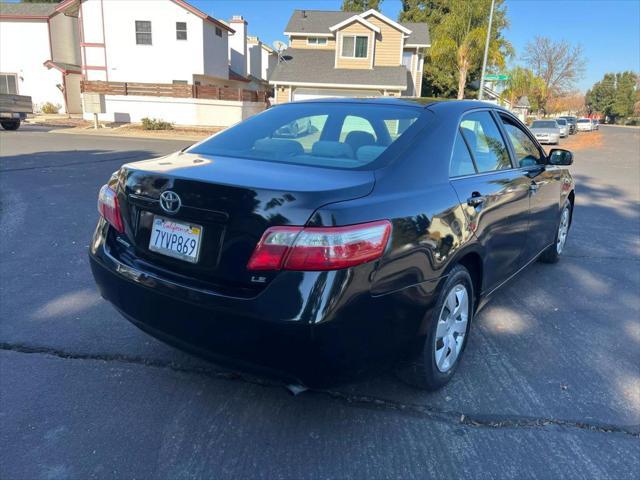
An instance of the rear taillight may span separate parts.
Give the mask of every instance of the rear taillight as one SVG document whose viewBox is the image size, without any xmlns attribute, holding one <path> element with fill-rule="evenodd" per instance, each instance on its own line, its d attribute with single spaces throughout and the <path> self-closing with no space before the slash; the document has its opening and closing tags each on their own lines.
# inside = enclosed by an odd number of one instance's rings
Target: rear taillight
<svg viewBox="0 0 640 480">
<path fill-rule="evenodd" d="M 120 233 L 124 233 L 124 228 L 116 192 L 106 184 L 100 190 L 98 198 L 98 210 L 101 216 Z"/>
<path fill-rule="evenodd" d="M 391 223 L 385 220 L 362 224 L 340 227 L 272 227 L 266 230 L 256 248 L 247 266 L 248 270 L 293 270 L 306 271 L 333 270 L 351 267 L 380 258 L 384 252 L 391 230 Z"/>
</svg>

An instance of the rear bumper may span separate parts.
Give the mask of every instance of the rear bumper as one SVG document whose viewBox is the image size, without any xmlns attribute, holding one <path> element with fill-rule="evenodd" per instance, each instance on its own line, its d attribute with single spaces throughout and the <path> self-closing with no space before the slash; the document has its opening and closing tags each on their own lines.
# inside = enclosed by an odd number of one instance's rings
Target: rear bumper
<svg viewBox="0 0 640 480">
<path fill-rule="evenodd" d="M 362 265 L 353 269 L 330 272 L 282 272 L 257 296 L 250 298 L 237 298 L 175 284 L 127 266 L 110 256 L 99 228 L 89 251 L 91 268 L 100 293 L 137 327 L 166 342 L 231 367 L 314 386 L 324 386 L 350 380 L 371 369 L 419 353 L 425 320 L 429 315 L 435 293 L 436 283 L 423 284 L 382 296 L 372 296 L 369 291 L 369 280 L 373 265 Z"/>
</svg>

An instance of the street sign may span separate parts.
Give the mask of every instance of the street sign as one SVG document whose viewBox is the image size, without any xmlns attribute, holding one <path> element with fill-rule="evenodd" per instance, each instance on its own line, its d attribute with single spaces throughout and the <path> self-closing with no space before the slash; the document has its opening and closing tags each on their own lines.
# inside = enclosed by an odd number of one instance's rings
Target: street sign
<svg viewBox="0 0 640 480">
<path fill-rule="evenodd" d="M 510 77 L 509 75 L 497 74 L 486 74 L 485 76 L 485 80 L 501 81 L 505 81 L 511 78 Z"/>
</svg>

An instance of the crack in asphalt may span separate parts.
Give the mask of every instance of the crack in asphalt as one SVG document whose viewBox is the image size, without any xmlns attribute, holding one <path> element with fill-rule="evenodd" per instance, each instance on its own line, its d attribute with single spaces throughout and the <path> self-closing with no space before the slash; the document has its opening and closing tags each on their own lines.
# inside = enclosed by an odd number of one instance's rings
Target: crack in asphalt
<svg viewBox="0 0 640 480">
<path fill-rule="evenodd" d="M 594 259 L 612 260 L 629 261 L 640 261 L 640 258 L 632 256 L 611 256 L 589 255 L 570 255 L 564 254 L 563 257 L 568 258 Z"/>
<path fill-rule="evenodd" d="M 496 415 L 467 414 L 460 411 L 440 409 L 418 404 L 408 403 L 366 395 L 360 395 L 325 389 L 308 389 L 309 393 L 326 396 L 350 406 L 360 407 L 385 411 L 391 411 L 418 416 L 450 424 L 475 428 L 543 428 L 551 426 L 590 431 L 600 433 L 616 433 L 628 435 L 635 438 L 640 438 L 640 425 L 624 426 L 610 424 L 592 423 L 561 419 L 511 415 Z M 263 387 L 282 388 L 285 384 L 236 372 L 219 370 L 213 367 L 192 365 L 186 366 L 169 361 L 117 354 L 88 354 L 69 352 L 49 347 L 20 344 L 0 343 L 0 350 L 26 354 L 42 354 L 70 360 L 86 360 L 121 363 L 131 365 L 138 365 L 166 369 L 181 373 L 200 375 L 227 380 L 238 380 Z"/>
</svg>

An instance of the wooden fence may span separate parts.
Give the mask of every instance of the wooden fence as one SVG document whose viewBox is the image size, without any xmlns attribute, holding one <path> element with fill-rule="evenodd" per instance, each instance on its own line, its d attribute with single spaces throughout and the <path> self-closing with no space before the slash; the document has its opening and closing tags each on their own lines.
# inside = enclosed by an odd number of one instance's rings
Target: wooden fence
<svg viewBox="0 0 640 480">
<path fill-rule="evenodd" d="M 124 95 L 170 97 L 179 98 L 191 98 L 254 102 L 266 102 L 267 95 L 266 91 L 257 91 L 238 88 L 182 84 L 168 84 L 146 83 L 90 81 L 81 81 L 81 91 L 109 95 Z"/>
</svg>

